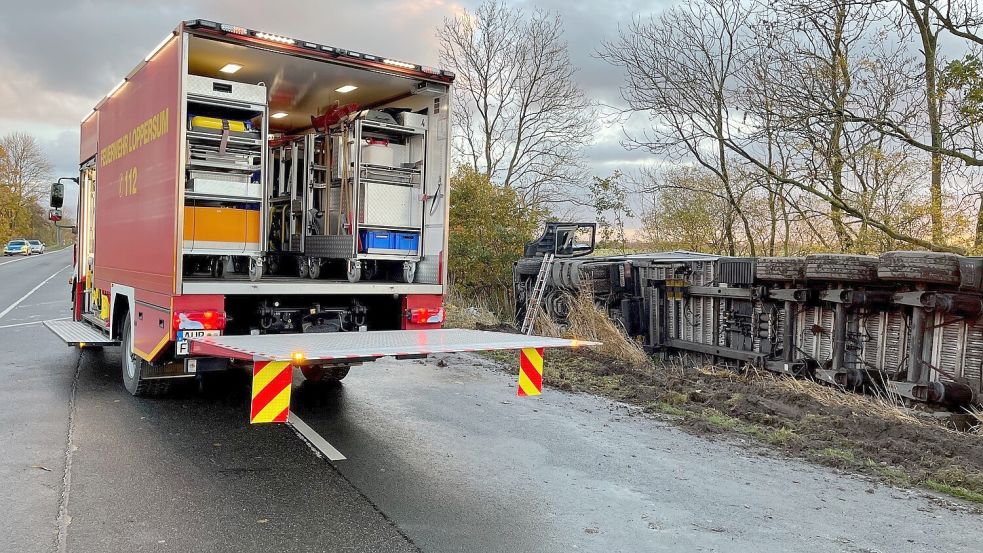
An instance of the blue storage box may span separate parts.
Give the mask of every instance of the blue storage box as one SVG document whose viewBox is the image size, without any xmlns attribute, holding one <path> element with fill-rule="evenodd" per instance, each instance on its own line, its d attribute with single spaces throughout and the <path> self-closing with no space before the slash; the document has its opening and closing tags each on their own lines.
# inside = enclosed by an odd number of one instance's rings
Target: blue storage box
<svg viewBox="0 0 983 553">
<path fill-rule="evenodd" d="M 394 250 L 394 234 L 387 231 L 361 231 L 361 251 L 371 253 L 375 250 Z"/>
<path fill-rule="evenodd" d="M 408 253 L 417 254 L 419 247 L 420 235 L 416 233 L 397 232 L 392 234 L 394 238 L 394 249 Z"/>
</svg>

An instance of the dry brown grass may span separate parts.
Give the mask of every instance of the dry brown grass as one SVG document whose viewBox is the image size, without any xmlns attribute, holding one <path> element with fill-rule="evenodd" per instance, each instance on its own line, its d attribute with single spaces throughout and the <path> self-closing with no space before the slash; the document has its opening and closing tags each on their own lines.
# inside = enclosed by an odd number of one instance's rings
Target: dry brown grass
<svg viewBox="0 0 983 553">
<path fill-rule="evenodd" d="M 593 348 L 597 353 L 615 358 L 636 369 L 655 369 L 651 358 L 639 343 L 629 338 L 620 326 L 614 322 L 599 308 L 595 305 L 592 294 L 587 290 L 578 295 L 570 297 L 570 310 L 566 325 L 559 325 L 541 312 L 537 318 L 536 331 L 545 335 L 570 338 L 578 340 L 602 342 L 602 345 Z"/>
<path fill-rule="evenodd" d="M 983 435 L 983 408 L 976 406 L 967 407 L 966 409 L 967 414 L 971 416 L 975 421 L 972 425 L 969 431 L 976 434 Z"/>
<path fill-rule="evenodd" d="M 774 380 L 774 385 L 794 393 L 805 394 L 821 405 L 845 407 L 857 413 L 876 416 L 909 424 L 924 426 L 931 426 L 944 429 L 941 425 L 933 424 L 915 416 L 900 401 L 899 396 L 890 390 L 886 390 L 874 395 L 865 395 L 857 393 L 847 393 L 837 388 L 810 380 L 789 378 L 778 375 L 764 374 L 763 376 Z"/>
<path fill-rule="evenodd" d="M 444 298 L 445 318 L 445 326 L 452 328 L 474 329 L 480 326 L 497 326 L 503 323 L 502 318 L 490 308 L 487 303 L 479 298 L 469 297 L 456 291 L 456 287 L 452 289 Z"/>
</svg>

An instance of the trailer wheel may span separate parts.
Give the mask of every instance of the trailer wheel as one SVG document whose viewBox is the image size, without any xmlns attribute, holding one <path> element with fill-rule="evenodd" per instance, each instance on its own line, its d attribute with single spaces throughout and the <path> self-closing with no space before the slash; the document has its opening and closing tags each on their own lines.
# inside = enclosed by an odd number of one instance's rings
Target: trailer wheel
<svg viewBox="0 0 983 553">
<path fill-rule="evenodd" d="M 414 283 L 417 266 L 416 262 L 407 261 L 403 263 L 402 270 L 402 278 L 403 282 L 408 283 Z"/>
<path fill-rule="evenodd" d="M 549 317 L 559 322 L 565 321 L 570 312 L 570 296 L 564 292 L 555 289 L 548 293 L 544 299 L 545 310 Z"/>
<path fill-rule="evenodd" d="M 518 260 L 515 266 L 516 271 L 519 275 L 532 276 L 538 275 L 542 261 L 542 257 L 536 257 L 532 258 L 522 258 Z"/>
<path fill-rule="evenodd" d="M 959 255 L 937 252 L 909 251 L 894 251 L 881 254 L 877 273 L 880 278 L 885 279 L 931 283 L 957 285 L 961 282 L 959 266 L 961 261 Z"/>
<path fill-rule="evenodd" d="M 133 341 L 132 326 L 129 315 L 125 312 L 121 336 L 121 364 L 123 383 L 128 392 L 135 396 L 142 397 L 153 397 L 163 395 L 169 391 L 171 382 L 169 379 L 154 379 L 150 380 L 142 378 L 142 372 L 148 363 L 133 352 Z"/>
<path fill-rule="evenodd" d="M 806 262 L 805 258 L 801 257 L 761 257 L 755 259 L 755 279 L 765 281 L 788 281 L 801 280 L 804 278 Z"/>
<path fill-rule="evenodd" d="M 805 274 L 806 279 L 815 280 L 824 280 L 846 282 L 872 282 L 877 280 L 878 258 L 873 256 L 842 254 L 814 254 L 806 257 Z"/>
<path fill-rule="evenodd" d="M 362 269 L 361 264 L 358 260 L 348 260 L 347 264 L 347 268 L 346 275 L 349 282 L 354 283 L 358 282 L 361 278 Z"/>
<path fill-rule="evenodd" d="M 310 266 L 306 258 L 299 256 L 295 258 L 297 274 L 299 278 L 308 278 L 310 273 Z"/>
<path fill-rule="evenodd" d="M 559 288 L 563 287 L 562 280 L 562 276 L 561 272 L 565 264 L 564 260 L 556 260 L 552 265 L 550 269 L 550 273 L 548 282 L 553 286 Z"/>
</svg>

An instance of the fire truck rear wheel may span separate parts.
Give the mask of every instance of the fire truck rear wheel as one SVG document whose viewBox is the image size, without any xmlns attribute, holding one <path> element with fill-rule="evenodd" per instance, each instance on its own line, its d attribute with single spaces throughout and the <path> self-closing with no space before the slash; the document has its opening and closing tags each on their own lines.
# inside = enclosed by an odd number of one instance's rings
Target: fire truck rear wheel
<svg viewBox="0 0 983 553">
<path fill-rule="evenodd" d="M 341 381 L 346 377 L 350 370 L 351 366 L 331 367 L 302 366 L 301 371 L 306 380 L 313 382 L 324 382 Z"/>
<path fill-rule="evenodd" d="M 280 259 L 278 255 L 271 255 L 267 257 L 266 264 L 267 273 L 274 275 L 279 273 L 280 269 Z"/>
<path fill-rule="evenodd" d="M 310 271 L 310 265 L 305 257 L 297 257 L 296 260 L 297 274 L 299 278 L 308 278 Z"/>
<path fill-rule="evenodd" d="M 142 374 L 148 363 L 133 352 L 133 333 L 129 313 L 125 314 L 121 336 L 121 359 L 122 377 L 125 388 L 134 396 L 143 397 L 153 397 L 166 394 L 170 388 L 171 381 L 167 379 L 143 379 Z"/>
<path fill-rule="evenodd" d="M 379 272 L 379 263 L 376 261 L 366 261 L 362 267 L 361 278 L 365 280 L 373 280 Z"/>
</svg>

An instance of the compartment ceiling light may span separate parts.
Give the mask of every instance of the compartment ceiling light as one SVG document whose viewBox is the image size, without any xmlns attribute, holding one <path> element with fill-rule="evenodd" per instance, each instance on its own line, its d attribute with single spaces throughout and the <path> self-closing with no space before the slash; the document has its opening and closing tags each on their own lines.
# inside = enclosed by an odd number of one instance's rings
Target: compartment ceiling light
<svg viewBox="0 0 983 553">
<path fill-rule="evenodd" d="M 404 62 L 390 59 L 385 59 L 382 61 L 386 64 L 398 67 L 409 69 L 416 69 L 416 65 Z"/>
<path fill-rule="evenodd" d="M 229 74 L 234 74 L 244 66 L 238 64 L 232 63 L 228 63 L 218 70 L 222 72 Z"/>
<path fill-rule="evenodd" d="M 345 85 L 335 89 L 336 92 L 343 93 L 348 93 L 357 89 L 359 87 L 352 85 Z"/>
<path fill-rule="evenodd" d="M 272 114 L 271 113 L 270 117 L 276 119 L 280 119 L 286 117 L 288 114 L 285 112 L 276 112 Z"/>
<path fill-rule="evenodd" d="M 290 38 L 277 35 L 269 33 L 260 32 L 256 32 L 255 35 L 258 38 L 274 42 L 291 45 L 295 44 L 295 40 Z"/>
</svg>

